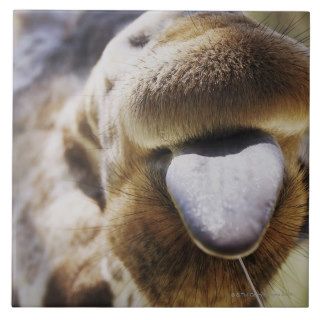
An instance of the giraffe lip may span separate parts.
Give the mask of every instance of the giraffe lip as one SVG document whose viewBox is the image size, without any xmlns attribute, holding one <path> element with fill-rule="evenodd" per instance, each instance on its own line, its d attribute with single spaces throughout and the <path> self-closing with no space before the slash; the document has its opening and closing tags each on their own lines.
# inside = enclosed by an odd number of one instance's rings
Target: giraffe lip
<svg viewBox="0 0 320 320">
<path fill-rule="evenodd" d="M 257 248 L 267 228 L 273 213 L 282 184 L 284 167 L 282 154 L 279 147 L 269 135 L 260 132 L 234 136 L 207 143 L 189 145 L 179 150 L 173 158 L 168 168 L 166 176 L 166 182 L 169 193 L 191 238 L 199 248 L 211 255 L 227 258 L 236 258 L 250 254 Z"/>
</svg>

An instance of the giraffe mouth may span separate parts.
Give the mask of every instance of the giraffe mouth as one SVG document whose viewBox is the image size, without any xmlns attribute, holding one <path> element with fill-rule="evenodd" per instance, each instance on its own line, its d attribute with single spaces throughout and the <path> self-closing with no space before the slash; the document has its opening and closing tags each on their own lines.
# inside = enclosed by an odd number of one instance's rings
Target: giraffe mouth
<svg viewBox="0 0 320 320">
<path fill-rule="evenodd" d="M 237 259 L 250 254 L 257 249 L 260 243 L 272 217 L 282 184 L 284 172 L 283 156 L 279 147 L 269 134 L 253 131 L 207 142 L 194 143 L 186 145 L 176 151 L 166 173 L 166 182 L 169 193 L 191 238 L 200 249 L 211 255 L 228 259 Z"/>
</svg>

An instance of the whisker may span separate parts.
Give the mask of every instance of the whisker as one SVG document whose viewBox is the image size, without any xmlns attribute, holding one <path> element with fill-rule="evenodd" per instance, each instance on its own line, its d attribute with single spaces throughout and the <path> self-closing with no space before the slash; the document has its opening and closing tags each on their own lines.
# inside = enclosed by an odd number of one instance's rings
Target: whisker
<svg viewBox="0 0 320 320">
<path fill-rule="evenodd" d="M 241 257 L 238 259 L 246 277 L 255 295 L 257 301 L 260 307 L 264 307 L 264 305 L 258 294 L 254 285 L 248 272 L 247 268 L 246 268 L 244 263 Z"/>
</svg>

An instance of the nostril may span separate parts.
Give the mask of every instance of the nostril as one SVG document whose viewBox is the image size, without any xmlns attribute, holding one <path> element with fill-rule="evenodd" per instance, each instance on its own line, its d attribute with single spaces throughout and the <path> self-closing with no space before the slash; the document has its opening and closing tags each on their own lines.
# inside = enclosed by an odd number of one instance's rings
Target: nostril
<svg viewBox="0 0 320 320">
<path fill-rule="evenodd" d="M 129 39 L 129 43 L 134 47 L 138 47 L 143 48 L 150 40 L 150 36 L 146 34 L 142 33 L 140 34 L 131 36 Z"/>
</svg>

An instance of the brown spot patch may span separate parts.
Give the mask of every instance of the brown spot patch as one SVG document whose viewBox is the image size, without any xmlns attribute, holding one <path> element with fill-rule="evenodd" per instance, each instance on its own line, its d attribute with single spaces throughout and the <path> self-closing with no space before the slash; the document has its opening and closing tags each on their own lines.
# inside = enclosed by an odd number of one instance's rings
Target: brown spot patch
<svg viewBox="0 0 320 320">
<path fill-rule="evenodd" d="M 101 148 L 100 142 L 97 136 L 93 131 L 92 127 L 90 125 L 86 116 L 84 112 L 78 114 L 78 120 L 77 118 L 78 124 L 78 129 L 80 134 L 91 142 L 97 148 Z"/>
<path fill-rule="evenodd" d="M 53 273 L 48 282 L 47 289 L 43 302 L 44 306 L 51 307 L 113 307 L 113 294 L 108 283 L 104 281 L 89 285 L 73 288 L 71 279 L 63 269 L 59 269 Z"/>
<path fill-rule="evenodd" d="M 80 225 L 74 232 L 72 237 L 71 244 L 72 245 L 76 246 L 83 245 L 87 245 L 97 237 L 100 232 L 100 228 L 88 228 L 85 226 L 81 227 Z"/>
<path fill-rule="evenodd" d="M 89 197 L 95 200 L 95 201 L 102 210 L 105 205 L 104 191 L 101 186 L 99 168 L 95 161 L 90 153 L 90 150 L 86 149 L 82 143 L 71 136 L 69 132 L 65 131 L 64 137 L 64 141 L 65 149 L 64 156 L 66 161 L 69 166 L 69 170 L 74 177 L 80 189 Z"/>
<path fill-rule="evenodd" d="M 108 92 L 113 88 L 114 84 L 111 80 L 107 79 L 105 79 L 105 88 L 106 92 Z"/>
<path fill-rule="evenodd" d="M 128 297 L 127 301 L 127 305 L 130 306 L 132 305 L 133 300 L 133 296 L 131 293 Z"/>
<path fill-rule="evenodd" d="M 113 279 L 119 282 L 123 280 L 123 274 L 121 269 L 120 268 L 116 270 L 113 269 L 112 271 L 112 275 Z"/>
</svg>

